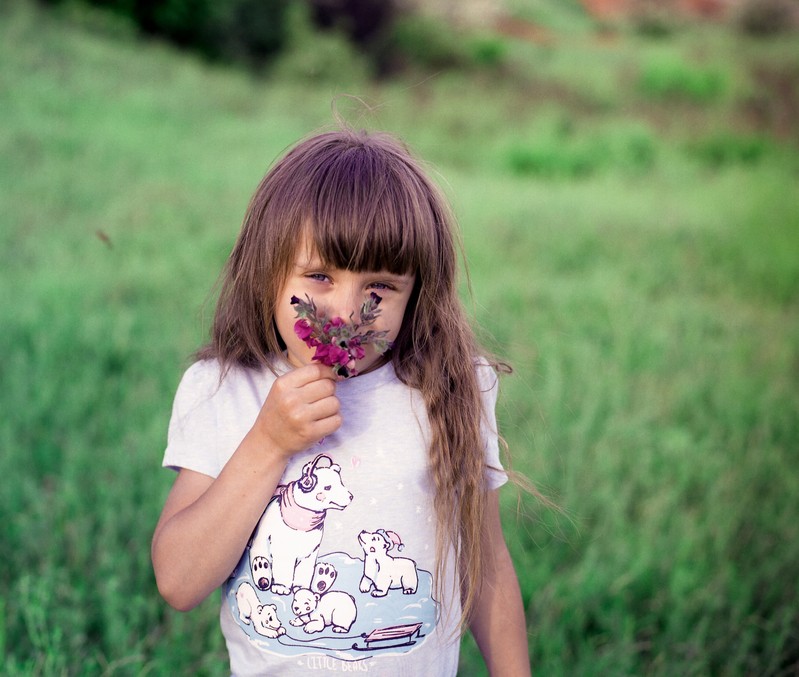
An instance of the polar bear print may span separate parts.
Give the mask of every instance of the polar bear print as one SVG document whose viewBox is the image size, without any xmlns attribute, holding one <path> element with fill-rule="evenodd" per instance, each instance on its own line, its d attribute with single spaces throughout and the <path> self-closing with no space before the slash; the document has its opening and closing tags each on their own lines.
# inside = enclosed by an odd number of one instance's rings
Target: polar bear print
<svg viewBox="0 0 799 677">
<path fill-rule="evenodd" d="M 311 590 L 320 594 L 330 589 L 335 581 L 338 575 L 337 571 L 333 565 L 324 561 L 319 561 L 316 566 L 312 581 Z"/>
<path fill-rule="evenodd" d="M 328 510 L 344 510 L 354 498 L 343 484 L 340 474 L 342 469 L 326 455 L 320 453 L 314 460 L 305 464 L 300 478 L 278 488 L 268 505 L 253 535 L 250 547 L 250 564 L 253 581 L 262 590 L 269 590 L 278 595 L 288 595 L 301 588 L 309 589 L 312 584 L 317 553 L 322 539 L 325 517 Z M 272 572 L 265 576 L 263 572 Z"/>
<path fill-rule="evenodd" d="M 277 608 L 275 604 L 262 605 L 255 590 L 250 583 L 244 582 L 237 589 L 236 596 L 240 619 L 245 623 L 252 626 L 257 633 L 265 637 L 274 639 L 286 633 L 277 616 Z"/>
<path fill-rule="evenodd" d="M 251 568 L 252 578 L 260 590 L 268 590 L 272 584 L 271 563 L 266 557 L 259 556 L 257 557 L 251 558 Z"/>
<path fill-rule="evenodd" d="M 387 595 L 390 589 L 397 589 L 401 588 L 404 594 L 411 595 L 416 593 L 418 585 L 418 576 L 416 564 L 412 559 L 395 557 L 387 553 L 396 546 L 402 548 L 401 541 L 395 532 L 387 531 L 381 529 L 374 533 L 363 531 L 358 535 L 358 540 L 365 554 L 364 563 L 364 572 L 359 585 L 360 592 L 364 593 L 371 592 L 372 597 L 382 597 Z"/>
<path fill-rule="evenodd" d="M 293 626 L 298 627 L 302 626 L 304 631 L 309 634 L 321 632 L 329 625 L 334 633 L 347 633 L 357 618 L 357 610 L 354 598 L 345 592 L 337 591 L 330 591 L 320 595 L 308 589 L 300 589 L 295 592 L 292 604 L 292 609 L 297 617 L 288 622 Z"/>
</svg>

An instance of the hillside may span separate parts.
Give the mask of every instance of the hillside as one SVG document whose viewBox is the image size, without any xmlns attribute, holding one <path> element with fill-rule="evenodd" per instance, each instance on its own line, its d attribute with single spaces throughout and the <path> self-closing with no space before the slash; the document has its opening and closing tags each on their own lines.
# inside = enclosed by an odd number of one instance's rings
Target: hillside
<svg viewBox="0 0 799 677">
<path fill-rule="evenodd" d="M 491 32 L 459 39 L 457 66 L 412 65 L 402 77 L 372 80 L 365 59 L 334 33 L 316 34 L 298 19 L 287 53 L 258 74 L 201 59 L 139 35 L 118 19 L 66 3 L 55 9 L 20 0 L 0 8 L 0 365 L 0 476 L 0 620 L 3 675 L 226 674 L 216 598 L 186 616 L 167 609 L 155 590 L 148 543 L 172 476 L 160 467 L 174 388 L 208 329 L 216 278 L 233 243 L 250 195 L 272 159 L 295 140 L 334 121 L 331 104 L 354 125 L 387 129 L 401 136 L 432 165 L 460 220 L 473 293 L 464 279 L 463 294 L 490 347 L 514 364 L 515 373 L 504 380 L 498 416 L 516 469 L 531 477 L 564 511 L 551 510 L 509 488 L 503 492 L 503 514 L 526 605 L 532 663 L 541 675 L 788 675 L 799 669 L 799 555 L 796 451 L 799 447 L 799 178 L 797 91 L 799 60 L 793 35 L 755 40 L 724 24 L 688 24 L 658 37 L 621 24 L 611 30 L 582 14 L 557 11 L 542 41 Z M 485 674 L 472 640 L 465 639 L 461 675 Z"/>
</svg>

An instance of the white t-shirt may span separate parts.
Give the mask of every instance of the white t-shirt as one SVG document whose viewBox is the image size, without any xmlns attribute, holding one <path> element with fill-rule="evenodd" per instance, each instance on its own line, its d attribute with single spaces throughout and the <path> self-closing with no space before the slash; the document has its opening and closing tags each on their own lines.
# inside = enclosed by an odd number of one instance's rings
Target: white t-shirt
<svg viewBox="0 0 799 677">
<path fill-rule="evenodd" d="M 221 623 L 234 675 L 301 675 L 347 672 L 390 676 L 455 675 L 458 665 L 460 602 L 452 554 L 441 587 L 435 586 L 435 536 L 434 493 L 427 450 L 430 432 L 422 395 L 399 381 L 390 363 L 374 371 L 336 384 L 343 420 L 342 428 L 290 461 L 280 484 L 232 575 L 222 588 Z M 196 362 L 185 373 L 175 397 L 164 466 L 187 468 L 216 478 L 253 423 L 276 377 L 268 369 L 232 368 L 220 385 L 217 361 Z M 497 395 L 497 378 L 490 366 L 476 366 L 483 389 L 486 487 L 495 490 L 507 480 L 499 462 L 494 408 Z M 290 367 L 280 364 L 279 374 Z M 435 598 L 439 588 L 444 599 Z"/>
</svg>

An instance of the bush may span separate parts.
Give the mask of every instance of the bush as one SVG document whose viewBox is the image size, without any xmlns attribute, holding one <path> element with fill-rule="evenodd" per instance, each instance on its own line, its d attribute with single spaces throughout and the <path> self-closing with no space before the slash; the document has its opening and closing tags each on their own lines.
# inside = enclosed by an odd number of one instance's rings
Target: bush
<svg viewBox="0 0 799 677">
<path fill-rule="evenodd" d="M 799 4 L 790 0 L 746 0 L 739 11 L 738 22 L 742 30 L 750 35 L 765 36 L 777 34 L 788 30 L 795 25 L 796 16 L 799 11 Z"/>
<path fill-rule="evenodd" d="M 174 43 L 197 51 L 209 57 L 245 61 L 253 63 L 261 62 L 279 52 L 286 40 L 286 12 L 289 0 L 85 0 L 90 4 L 108 9 L 131 19 L 138 28 L 145 33 L 164 37 Z"/>
<path fill-rule="evenodd" d="M 608 130 L 580 139 L 571 138 L 571 132 L 562 130 L 549 137 L 544 137 L 531 144 L 518 143 L 507 152 L 507 166 L 514 174 L 550 178 L 578 179 L 595 174 L 602 170 L 617 169 L 629 175 L 644 174 L 655 166 L 657 155 L 656 143 L 649 130 L 644 127 L 635 126 Z"/>
<path fill-rule="evenodd" d="M 357 51 L 351 39 L 340 30 L 332 26 L 327 30 L 317 30 L 314 26 L 307 7 L 300 3 L 296 3 L 289 8 L 288 17 L 288 31 L 290 38 L 284 50 L 274 64 L 272 72 L 278 77 L 290 80 L 345 83 L 362 81 L 368 78 L 369 72 L 368 57 Z"/>
<path fill-rule="evenodd" d="M 285 45 L 287 38 L 287 0 L 229 0 L 225 2 L 211 3 L 213 24 L 212 39 L 213 44 L 218 47 L 220 55 L 224 57 L 240 58 L 260 62 L 278 53 Z"/>
<path fill-rule="evenodd" d="M 492 36 L 486 36 L 473 39 L 470 44 L 471 57 L 474 63 L 480 66 L 491 67 L 496 67 L 502 64 L 506 57 L 507 47 L 506 43 L 500 38 Z"/>
<path fill-rule="evenodd" d="M 511 170 L 517 175 L 530 175 L 545 178 L 577 178 L 589 175 L 597 169 L 599 163 L 599 159 L 596 154 L 585 148 L 560 148 L 557 143 L 541 143 L 534 146 L 522 146 L 513 148 L 508 155 L 508 163 Z"/>
<path fill-rule="evenodd" d="M 392 70 L 400 70 L 408 66 L 416 66 L 428 69 L 443 69 L 464 66 L 469 60 L 469 55 L 461 38 L 451 29 L 440 22 L 421 16 L 405 14 L 395 21 L 388 39 L 387 49 Z"/>
<path fill-rule="evenodd" d="M 635 4 L 631 14 L 631 21 L 637 33 L 652 38 L 664 38 L 673 34 L 678 27 L 679 17 L 672 8 L 661 3 L 650 3 Z"/>
<path fill-rule="evenodd" d="M 330 32 L 335 36 L 345 38 L 350 44 L 367 58 L 374 74 L 383 76 L 392 70 L 388 48 L 389 38 L 398 11 L 395 0 L 306 0 L 305 9 L 309 10 L 309 18 L 312 24 L 323 33 Z M 294 9 L 304 3 L 294 3 Z"/>
<path fill-rule="evenodd" d="M 740 135 L 724 132 L 694 143 L 688 147 L 688 153 L 710 167 L 719 168 L 735 164 L 752 165 L 757 164 L 770 149 L 769 140 L 761 136 L 747 135 Z"/>
<path fill-rule="evenodd" d="M 694 66 L 677 57 L 670 57 L 652 60 L 643 66 L 638 83 L 639 88 L 644 94 L 653 98 L 664 99 L 674 98 L 699 103 L 704 103 L 716 100 L 724 93 L 727 85 L 725 76 L 718 71 Z"/>
</svg>

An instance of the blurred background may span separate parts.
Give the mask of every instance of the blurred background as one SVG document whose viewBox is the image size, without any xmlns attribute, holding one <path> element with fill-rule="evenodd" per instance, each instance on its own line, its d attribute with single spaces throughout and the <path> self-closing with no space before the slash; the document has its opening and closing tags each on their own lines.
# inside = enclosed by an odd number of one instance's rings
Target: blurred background
<svg viewBox="0 0 799 677">
<path fill-rule="evenodd" d="M 532 665 L 538 675 L 798 675 L 799 663 L 799 4 L 796 0 L 394 0 L 166 0 L 109 0 L 102 2 L 7 0 L 0 5 L 0 672 L 6 675 L 222 675 L 227 668 L 215 597 L 187 615 L 170 611 L 157 595 L 149 559 L 150 536 L 173 476 L 160 468 L 174 388 L 208 331 L 217 277 L 236 236 L 249 197 L 272 160 L 298 138 L 333 123 L 333 105 L 350 124 L 398 133 L 428 162 L 460 217 L 471 280 L 462 293 L 488 344 L 516 367 L 504 383 L 498 412 L 515 469 L 528 475 L 561 511 L 505 488 L 504 519 L 527 610 Z M 486 674 L 470 638 L 463 642 L 461 675 Z"/>
</svg>

